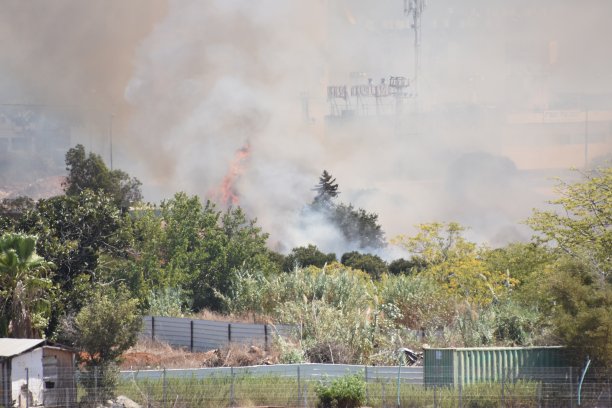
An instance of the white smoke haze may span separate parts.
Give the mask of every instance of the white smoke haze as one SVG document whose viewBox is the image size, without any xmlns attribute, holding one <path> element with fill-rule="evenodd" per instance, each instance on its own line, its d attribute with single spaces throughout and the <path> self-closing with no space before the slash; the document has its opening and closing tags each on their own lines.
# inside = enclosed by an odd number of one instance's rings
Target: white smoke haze
<svg viewBox="0 0 612 408">
<path fill-rule="evenodd" d="M 469 238 L 494 245 L 529 237 L 529 231 L 520 222 L 552 196 L 550 176 L 566 176 L 568 167 L 584 167 L 585 122 L 580 119 L 588 109 L 592 123 L 587 123 L 589 164 L 602 163 L 612 154 L 612 117 L 605 116 L 612 108 L 612 57 L 609 52 L 611 2 L 604 0 L 571 1 L 429 0 L 423 15 L 418 98 L 412 98 L 402 114 L 327 120 L 326 86 L 352 84 L 351 73 L 364 73 L 361 80 L 414 76 L 413 34 L 401 0 L 263 0 L 87 1 L 22 2 L 3 0 L 0 12 L 0 37 L 7 40 L 0 58 L 0 102 L 34 102 L 57 106 L 73 106 L 81 115 L 73 126 L 72 139 L 109 158 L 109 114 L 114 114 L 112 128 L 115 165 L 142 179 L 146 200 L 158 201 L 182 190 L 208 199 L 226 175 L 237 151 L 248 145 L 251 152 L 234 187 L 242 205 L 271 236 L 270 246 L 283 251 L 310 243 L 339 255 L 355 248 L 319 216 L 305 210 L 323 168 L 329 170 L 341 186 L 339 200 L 378 214 L 387 238 L 414 231 L 415 223 L 456 220 L 470 227 Z M 565 119 L 553 124 L 521 117 L 562 111 Z M 389 259 L 398 254 L 390 252 L 380 254 Z"/>
</svg>

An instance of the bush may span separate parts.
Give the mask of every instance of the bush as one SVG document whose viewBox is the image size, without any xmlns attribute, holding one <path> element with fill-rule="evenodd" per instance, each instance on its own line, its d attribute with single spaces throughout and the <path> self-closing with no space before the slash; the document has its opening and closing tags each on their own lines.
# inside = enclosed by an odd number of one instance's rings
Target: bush
<svg viewBox="0 0 612 408">
<path fill-rule="evenodd" d="M 341 259 L 341 263 L 354 269 L 358 269 L 366 272 L 375 279 L 379 279 L 381 275 L 388 272 L 387 264 L 379 256 L 371 254 L 363 254 L 356 251 L 348 252 L 342 255 Z"/>
<path fill-rule="evenodd" d="M 316 387 L 316 392 L 318 397 L 317 408 L 352 408 L 361 406 L 365 402 L 366 392 L 366 385 L 361 375 L 357 374 L 353 374 L 334 379 L 331 384 L 319 383 Z"/>
</svg>

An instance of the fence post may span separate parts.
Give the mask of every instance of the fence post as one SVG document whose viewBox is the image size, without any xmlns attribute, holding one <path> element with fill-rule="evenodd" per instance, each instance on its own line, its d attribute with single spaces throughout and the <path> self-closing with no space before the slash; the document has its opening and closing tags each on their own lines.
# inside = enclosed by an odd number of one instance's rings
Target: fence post
<svg viewBox="0 0 612 408">
<path fill-rule="evenodd" d="M 94 398 L 97 403 L 99 398 L 98 395 L 98 367 L 96 366 L 94 366 Z"/>
<path fill-rule="evenodd" d="M 502 370 L 501 387 L 501 406 L 505 405 L 504 404 L 504 396 L 505 378 L 506 370 Z"/>
<path fill-rule="evenodd" d="M 153 316 L 151 316 L 151 338 L 154 343 L 155 340 L 155 317 Z"/>
<path fill-rule="evenodd" d="M 458 381 L 458 408 L 462 408 L 462 386 L 463 378 L 462 380 L 463 368 L 461 363 L 461 359 L 458 359 L 458 369 L 459 367 L 457 379 Z"/>
<path fill-rule="evenodd" d="M 166 368 L 164 367 L 162 375 L 162 406 L 165 408 L 166 406 Z"/>
<path fill-rule="evenodd" d="M 437 408 L 437 386 L 438 385 L 434 384 L 433 393 L 433 407 L 436 408 Z"/>
<path fill-rule="evenodd" d="M 365 401 L 366 405 L 369 405 L 369 396 L 368 377 L 368 367 L 369 366 L 365 365 L 364 378 L 365 376 L 365 393 L 366 391 L 365 397 Z"/>
<path fill-rule="evenodd" d="M 385 386 L 386 382 L 383 380 L 381 383 L 381 390 L 382 404 L 383 408 L 386 408 L 386 397 Z"/>
<path fill-rule="evenodd" d="M 307 408 L 308 404 L 308 383 L 306 382 L 304 386 L 302 394 L 303 396 L 303 408 Z"/>
<path fill-rule="evenodd" d="M 298 364 L 297 367 L 297 388 L 298 398 L 297 396 L 298 405 L 299 407 L 299 402 L 301 399 L 301 379 L 300 364 Z"/>
<path fill-rule="evenodd" d="M 228 343 L 231 343 L 231 323 L 228 323 Z"/>
<path fill-rule="evenodd" d="M 268 325 L 266 324 L 264 324 L 264 340 L 265 350 L 268 351 Z"/>
<path fill-rule="evenodd" d="M 190 351 L 193 352 L 194 346 L 194 323 L 192 319 L 190 322 Z"/>
<path fill-rule="evenodd" d="M 233 365 L 230 369 L 231 378 L 230 395 L 230 407 L 234 407 L 235 405 L 234 385 L 234 370 Z"/>
<path fill-rule="evenodd" d="M 574 399 L 573 390 L 573 385 L 574 387 L 573 380 L 573 372 L 572 367 L 569 367 L 569 380 L 570 398 L 570 408 L 573 408 L 573 397 Z"/>
<path fill-rule="evenodd" d="M 458 392 L 459 394 L 458 399 L 458 407 L 461 408 L 463 407 L 462 402 L 462 390 L 463 388 L 462 383 L 462 379 L 463 378 L 459 377 Z M 460 375 L 461 377 L 461 374 Z"/>
<path fill-rule="evenodd" d="M 25 395 L 26 401 L 26 408 L 29 408 L 29 369 L 27 368 L 25 369 L 26 373 L 26 391 Z"/>
</svg>

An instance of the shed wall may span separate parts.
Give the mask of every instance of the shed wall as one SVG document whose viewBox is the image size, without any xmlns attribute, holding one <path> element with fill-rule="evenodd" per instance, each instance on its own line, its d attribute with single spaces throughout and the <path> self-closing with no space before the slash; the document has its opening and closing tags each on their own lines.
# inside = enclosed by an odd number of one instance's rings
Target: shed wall
<svg viewBox="0 0 612 408">
<path fill-rule="evenodd" d="M 44 399 L 45 408 L 62 407 L 69 407 L 76 406 L 76 383 L 74 375 L 75 369 L 75 357 L 73 352 L 55 347 L 43 347 L 43 371 L 45 384 Z"/>
<path fill-rule="evenodd" d="M 446 349 L 425 349 L 424 364 L 425 385 L 448 385 L 469 384 L 479 382 L 497 382 L 505 379 L 532 378 L 537 378 L 554 368 L 565 367 L 567 364 L 565 350 L 560 347 L 530 347 L 522 348 L 515 347 L 511 348 L 468 348 Z"/>
<path fill-rule="evenodd" d="M 43 351 L 41 347 L 12 358 L 11 365 L 12 395 L 12 400 L 17 401 L 17 405 L 21 407 L 26 407 L 26 393 L 21 391 L 22 387 L 25 388 L 27 376 L 29 383 L 29 392 L 31 396 L 30 402 L 30 406 L 37 404 L 42 405 L 43 401 L 44 387 L 43 374 L 42 357 Z"/>
<path fill-rule="evenodd" d="M 4 359 L 0 361 L 0 406 L 5 407 L 10 406 L 11 400 L 11 389 L 10 366 L 10 359 Z"/>
</svg>

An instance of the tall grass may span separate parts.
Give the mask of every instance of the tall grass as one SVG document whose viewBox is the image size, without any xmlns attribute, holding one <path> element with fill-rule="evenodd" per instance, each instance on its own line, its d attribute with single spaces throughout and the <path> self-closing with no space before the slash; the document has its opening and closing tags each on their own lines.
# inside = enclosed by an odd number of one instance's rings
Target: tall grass
<svg viewBox="0 0 612 408">
<path fill-rule="evenodd" d="M 297 378 L 285 377 L 275 375 L 265 376 L 238 375 L 234 376 L 220 376 L 201 379 L 190 377 L 152 380 L 146 379 L 122 380 L 117 390 L 117 395 L 125 395 L 143 406 L 152 408 L 173 407 L 195 408 L 200 407 L 251 407 L 255 406 L 314 407 L 317 400 L 315 392 L 317 381 L 310 379 L 298 382 Z M 436 407 L 445 408 L 472 407 L 510 407 L 533 408 L 541 406 L 569 406 L 569 402 L 559 395 L 555 396 L 557 403 L 546 398 L 539 383 L 530 381 L 503 384 L 498 383 L 466 385 L 462 388 L 440 387 L 427 387 L 419 385 L 401 384 L 400 391 L 401 407 L 433 407 L 435 399 Z M 366 406 L 374 408 L 395 407 L 397 400 L 397 386 L 394 380 L 377 380 L 368 382 L 366 388 Z"/>
</svg>

